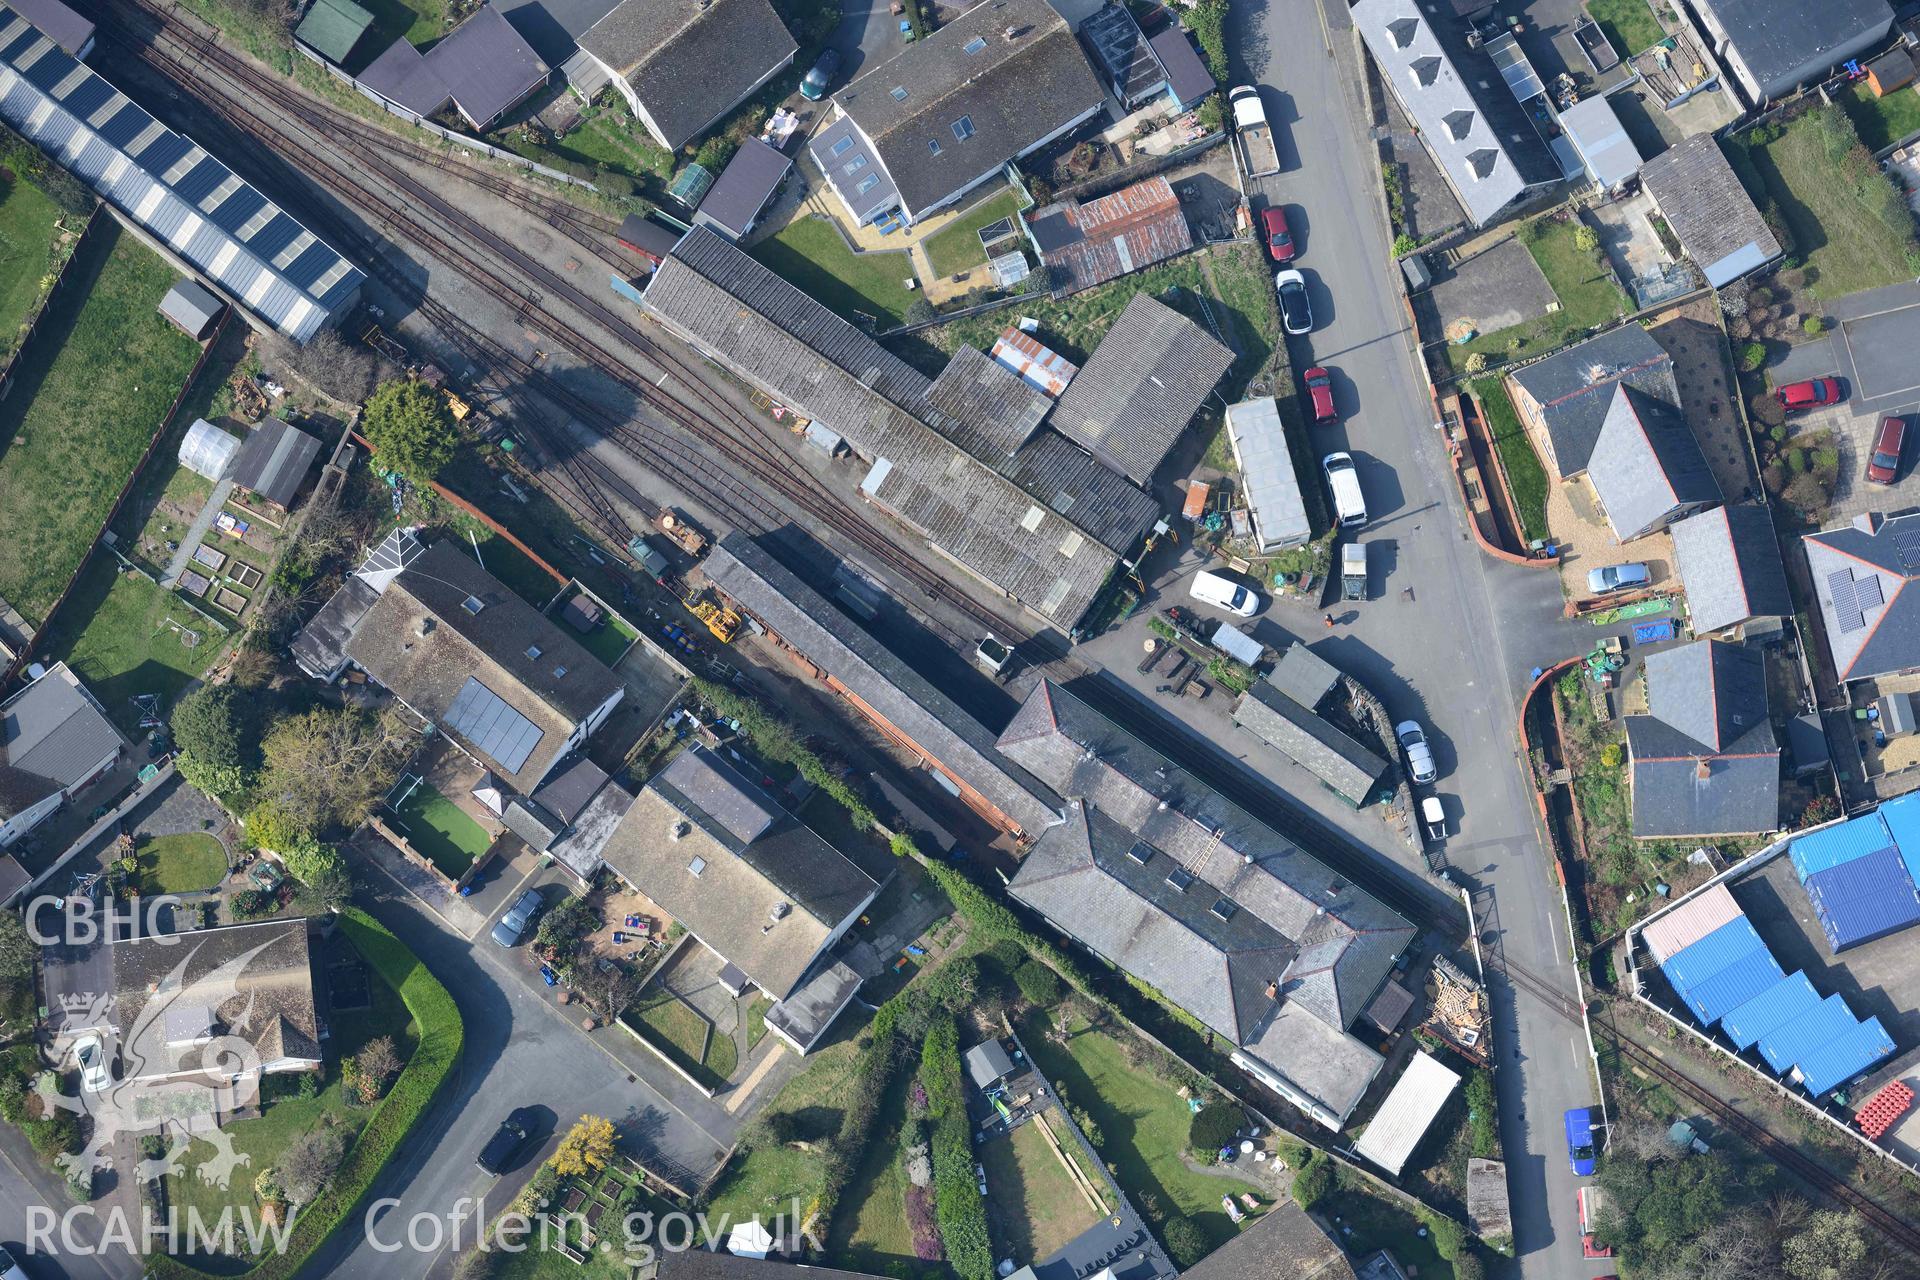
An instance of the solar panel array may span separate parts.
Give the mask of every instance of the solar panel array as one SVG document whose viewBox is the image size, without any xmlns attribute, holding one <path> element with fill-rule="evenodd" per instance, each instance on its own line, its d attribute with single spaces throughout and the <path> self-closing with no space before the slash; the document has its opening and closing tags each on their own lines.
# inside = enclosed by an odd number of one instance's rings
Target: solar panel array
<svg viewBox="0 0 1920 1280">
<path fill-rule="evenodd" d="M 1865 624 L 1865 614 L 1867 610 L 1878 607 L 1885 602 L 1878 574 L 1873 574 L 1863 577 L 1855 577 L 1851 568 L 1842 568 L 1827 574 L 1828 592 L 1833 602 L 1834 616 L 1843 634 L 1859 631 Z"/>
<path fill-rule="evenodd" d="M 446 727 L 462 736 L 474 748 L 500 765 L 509 774 L 518 773 L 543 736 L 543 731 L 476 678 L 469 676 L 456 695 L 445 717 Z"/>
<path fill-rule="evenodd" d="M 304 343 L 354 297 L 365 275 L 297 221 L 189 139 L 165 127 L 87 67 L 69 56 L 22 16 L 0 2 L 0 117 L 276 330 L 293 341 Z"/>
</svg>

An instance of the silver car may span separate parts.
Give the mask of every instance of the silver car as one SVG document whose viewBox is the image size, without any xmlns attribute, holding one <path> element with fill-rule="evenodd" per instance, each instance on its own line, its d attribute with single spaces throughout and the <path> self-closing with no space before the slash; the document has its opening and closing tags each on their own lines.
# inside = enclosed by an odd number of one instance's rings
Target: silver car
<svg viewBox="0 0 1920 1280">
<path fill-rule="evenodd" d="M 491 937 L 500 946 L 510 948 L 519 944 L 527 933 L 541 909 L 542 900 L 538 890 L 528 889 L 522 893 L 491 931 Z"/>
<path fill-rule="evenodd" d="M 1409 773 L 1414 782 L 1424 784 L 1433 782 L 1438 774 L 1423 730 L 1418 722 L 1410 720 L 1398 724 L 1394 732 L 1406 756 Z"/>
<path fill-rule="evenodd" d="M 1595 595 L 1602 595 L 1648 585 L 1651 581 L 1649 567 L 1643 562 L 1631 562 L 1615 565 L 1605 566 L 1588 571 L 1588 590 Z"/>
</svg>

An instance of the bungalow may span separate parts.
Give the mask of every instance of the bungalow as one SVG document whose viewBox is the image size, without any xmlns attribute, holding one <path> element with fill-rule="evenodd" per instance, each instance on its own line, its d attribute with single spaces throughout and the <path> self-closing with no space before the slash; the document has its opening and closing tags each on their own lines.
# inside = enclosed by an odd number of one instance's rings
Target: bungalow
<svg viewBox="0 0 1920 1280">
<path fill-rule="evenodd" d="M 634 114 L 659 145 L 673 152 L 698 137 L 791 63 L 799 47 L 768 0 L 623 0 L 578 38 L 580 49 L 606 73 Z"/>
<path fill-rule="evenodd" d="M 73 796 L 112 767 L 128 746 L 100 705 L 64 662 L 58 663 L 0 705 L 0 849 L 11 845 L 61 808 Z"/>
</svg>

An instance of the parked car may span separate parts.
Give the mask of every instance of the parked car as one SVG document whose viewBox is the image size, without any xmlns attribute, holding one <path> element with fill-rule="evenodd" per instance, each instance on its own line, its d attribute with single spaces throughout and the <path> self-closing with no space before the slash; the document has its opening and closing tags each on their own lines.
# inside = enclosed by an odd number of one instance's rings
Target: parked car
<svg viewBox="0 0 1920 1280">
<path fill-rule="evenodd" d="M 1331 385 L 1330 371 L 1323 367 L 1313 367 L 1304 371 L 1303 380 L 1308 393 L 1316 424 L 1327 424 L 1338 420 Z"/>
<path fill-rule="evenodd" d="M 1242 617 L 1251 617 L 1258 611 L 1260 600 L 1258 593 L 1218 573 L 1204 570 L 1196 575 L 1190 587 L 1190 593 L 1193 598 L 1226 610 Z"/>
<path fill-rule="evenodd" d="M 1588 1108 L 1575 1108 L 1564 1112 L 1564 1125 L 1572 1171 L 1578 1176 L 1591 1176 L 1596 1167 L 1596 1150 L 1592 1120 L 1592 1111 Z"/>
<path fill-rule="evenodd" d="M 1415 783 L 1426 784 L 1434 781 L 1437 773 L 1433 758 L 1422 728 L 1417 721 L 1409 720 L 1398 724 L 1395 730 L 1397 738 L 1406 756 L 1409 773 Z"/>
<path fill-rule="evenodd" d="M 1285 328 L 1289 334 L 1302 335 L 1312 332 L 1313 322 L 1305 278 L 1299 270 L 1288 269 L 1277 272 L 1274 277 Z"/>
<path fill-rule="evenodd" d="M 841 56 L 837 50 L 829 48 L 823 51 L 801 82 L 800 92 L 803 97 L 811 101 L 819 101 L 825 97 L 827 90 L 840 66 Z"/>
<path fill-rule="evenodd" d="M 517 1111 L 504 1120 L 478 1154 L 477 1163 L 482 1170 L 495 1176 L 504 1174 L 523 1150 L 529 1137 L 529 1128 L 519 1119 L 521 1113 Z"/>
<path fill-rule="evenodd" d="M 96 1032 L 88 1032 L 81 1036 L 74 1045 L 74 1056 L 80 1070 L 82 1087 L 85 1092 L 98 1093 L 107 1090 L 112 1083 L 111 1064 L 103 1036 Z"/>
<path fill-rule="evenodd" d="M 1274 262 L 1282 265 L 1292 262 L 1297 255 L 1297 247 L 1290 233 L 1283 207 L 1275 205 L 1262 210 L 1262 224 L 1269 252 Z"/>
<path fill-rule="evenodd" d="M 1427 841 L 1436 843 L 1445 839 L 1447 834 L 1444 807 L 1439 797 L 1430 795 L 1422 798 L 1420 812 L 1422 830 Z"/>
<path fill-rule="evenodd" d="M 1651 581 L 1649 568 L 1644 562 L 1629 562 L 1616 565 L 1605 566 L 1591 570 L 1588 575 L 1588 588 L 1593 595 L 1602 595 L 1648 585 Z"/>
<path fill-rule="evenodd" d="M 1845 398 L 1839 380 L 1832 378 L 1820 378 L 1786 384 L 1776 389 L 1775 396 L 1778 403 L 1789 411 L 1804 410 L 1842 402 Z"/>
<path fill-rule="evenodd" d="M 1906 419 L 1890 415 L 1882 420 L 1866 470 L 1866 480 L 1878 484 L 1891 485 L 1896 479 L 1904 442 Z"/>
<path fill-rule="evenodd" d="M 26 1273 L 6 1248 L 0 1247 L 0 1280 L 28 1280 Z"/>
<path fill-rule="evenodd" d="M 542 907 L 542 898 L 536 889 L 525 890 L 497 923 L 491 933 L 492 939 L 500 946 L 510 948 L 519 944 L 530 930 Z"/>
</svg>

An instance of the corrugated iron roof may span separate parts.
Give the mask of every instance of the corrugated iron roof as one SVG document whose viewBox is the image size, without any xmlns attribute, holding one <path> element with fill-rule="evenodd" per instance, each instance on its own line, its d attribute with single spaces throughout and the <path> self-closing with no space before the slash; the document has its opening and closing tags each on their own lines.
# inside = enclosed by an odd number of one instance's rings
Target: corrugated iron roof
<svg viewBox="0 0 1920 1280">
<path fill-rule="evenodd" d="M 1739 1049 L 1745 1050 L 1794 1019 L 1804 1016 L 1818 1007 L 1821 998 L 1803 971 L 1784 978 L 1725 1015 L 1720 1028 Z"/>
<path fill-rule="evenodd" d="M 1663 962 L 1740 916 L 1741 912 L 1725 885 L 1721 883 L 1679 904 L 1642 928 L 1641 937 L 1656 961 Z"/>
<path fill-rule="evenodd" d="M 1747 952 L 1708 979 L 1693 986 L 1685 995 L 1687 1002 L 1704 1024 L 1710 1025 L 1777 983 L 1785 976 L 1772 954 L 1763 947 Z"/>
<path fill-rule="evenodd" d="M 1842 1035 L 1831 1040 L 1811 1051 L 1796 1064 L 1803 1078 L 1803 1085 L 1811 1095 L 1820 1096 L 1854 1078 L 1891 1054 L 1895 1047 L 1894 1042 L 1876 1017 L 1871 1017 Z"/>
<path fill-rule="evenodd" d="M 1805 889 L 1831 947 L 1836 953 L 1920 922 L 1920 896 L 1897 848 L 1880 849 L 1808 876 Z"/>
<path fill-rule="evenodd" d="M 1859 1024 L 1841 997 L 1836 994 L 1827 997 L 1820 1005 L 1761 1038 L 1758 1047 L 1763 1057 L 1776 1073 L 1784 1075 L 1803 1059 L 1809 1057 L 1827 1042 L 1849 1033 Z"/>
<path fill-rule="evenodd" d="M 1915 792 L 1884 804 L 1876 811 L 1885 824 L 1911 877 L 1920 885 L 1920 792 Z"/>
<path fill-rule="evenodd" d="M 1764 948 L 1764 944 L 1744 914 L 1739 916 L 1662 962 L 1662 968 L 1676 987 L 1683 990 L 1698 986 L 1727 966 L 1752 951 Z"/>
<path fill-rule="evenodd" d="M 1356 1152 L 1396 1176 L 1461 1081 L 1458 1075 L 1425 1052 L 1417 1052 L 1380 1107 L 1356 1145 Z"/>
<path fill-rule="evenodd" d="M 1876 812 L 1797 837 L 1791 843 L 1789 855 L 1798 877 L 1804 886 L 1810 876 L 1880 850 L 1893 847 L 1894 841 L 1880 813 Z"/>
</svg>

